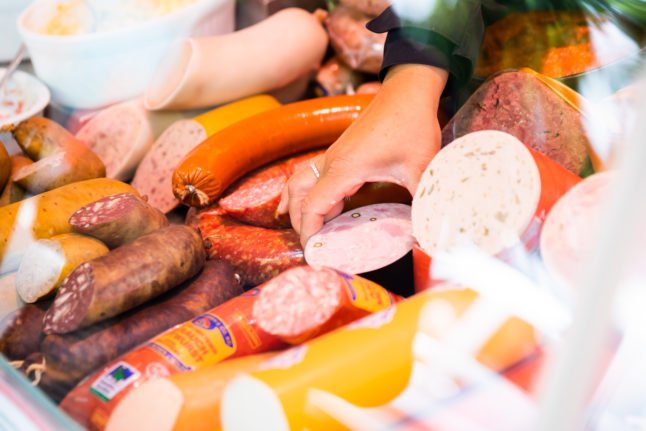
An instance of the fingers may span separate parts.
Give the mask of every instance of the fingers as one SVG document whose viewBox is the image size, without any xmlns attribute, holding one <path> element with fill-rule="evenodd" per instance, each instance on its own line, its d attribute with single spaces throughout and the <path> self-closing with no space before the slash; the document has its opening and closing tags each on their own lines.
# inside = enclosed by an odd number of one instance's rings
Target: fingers
<svg viewBox="0 0 646 431">
<path fill-rule="evenodd" d="M 300 208 L 302 200 L 307 196 L 310 191 L 316 184 L 318 179 L 308 164 L 296 172 L 289 180 L 287 185 L 284 189 L 279 206 L 279 213 L 282 209 L 283 213 L 289 211 L 290 218 L 292 226 L 297 232 L 300 232 L 300 223 L 301 213 Z"/>
</svg>

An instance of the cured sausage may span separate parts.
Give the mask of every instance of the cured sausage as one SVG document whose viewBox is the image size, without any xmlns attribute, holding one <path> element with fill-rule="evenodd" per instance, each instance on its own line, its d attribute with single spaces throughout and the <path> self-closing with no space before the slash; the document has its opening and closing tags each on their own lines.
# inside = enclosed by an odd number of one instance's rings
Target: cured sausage
<svg viewBox="0 0 646 431">
<path fill-rule="evenodd" d="M 321 230 L 310 238 L 305 248 L 305 259 L 309 265 L 330 267 L 349 274 L 359 274 L 393 291 L 406 296 L 413 292 L 412 248 L 414 240 L 412 234 L 410 205 L 386 203 L 366 206 L 346 212 L 325 224 Z"/>
<path fill-rule="evenodd" d="M 212 106 L 280 88 L 316 70 L 320 64 L 328 46 L 328 37 L 319 19 L 314 15 L 299 8 L 287 8 L 252 26 L 229 34 L 202 38 L 186 38 L 175 53 L 167 57 L 167 65 L 150 84 L 144 96 L 146 107 L 153 110 L 175 108 L 181 109 Z M 267 50 L 268 45 L 272 47 L 271 52 Z"/>
<path fill-rule="evenodd" d="M 246 225 L 222 214 L 222 210 L 217 207 L 201 211 L 197 216 L 197 221 L 209 258 L 225 260 L 235 267 L 242 278 L 244 284 L 248 286 L 256 286 L 276 276 L 285 270 L 304 263 L 303 252 L 298 235 L 293 229 L 270 229 Z"/>
<path fill-rule="evenodd" d="M 442 130 L 442 146 L 447 145 L 454 140 L 471 132 L 483 130 L 496 130 L 509 133 L 531 148 L 546 155 L 574 174 L 579 174 L 585 166 L 590 144 L 583 123 L 581 114 L 563 97 L 549 87 L 533 74 L 522 71 L 511 71 L 494 75 L 482 84 Z"/>
<path fill-rule="evenodd" d="M 153 143 L 153 131 L 146 111 L 138 100 L 114 105 L 102 110 L 90 119 L 76 134 L 76 138 L 85 143 L 105 164 L 107 177 L 122 180 L 129 180 L 132 176 L 135 169 Z"/>
<path fill-rule="evenodd" d="M 16 203 L 0 207 L 0 273 L 17 270 L 27 247 L 37 239 L 46 238 L 59 234 L 71 232 L 71 227 L 68 222 L 71 215 L 82 206 L 95 201 L 103 197 L 124 192 L 137 193 L 134 189 L 127 184 L 111 179 L 102 178 L 70 184 Z"/>
<path fill-rule="evenodd" d="M 206 207 L 220 197 L 221 193 L 235 181 L 253 170 L 286 156 L 326 146 L 334 142 L 364 109 L 373 98 L 369 95 L 356 95 L 319 98 L 288 104 L 237 123 L 204 141 L 185 157 L 173 174 L 173 192 L 177 198 L 189 206 Z"/>
<path fill-rule="evenodd" d="M 286 271 L 264 284 L 259 297 L 253 307 L 253 318 L 262 330 L 292 344 L 298 344 L 374 312 L 384 309 L 392 305 L 400 298 L 391 294 L 382 287 L 363 278 L 347 274 L 325 267 L 300 266 Z"/>
<path fill-rule="evenodd" d="M 59 124 L 43 117 L 31 117 L 15 126 L 12 131 L 14 138 L 23 151 L 36 162 L 21 168 L 13 176 L 14 181 L 32 193 L 37 194 L 71 183 L 105 176 L 105 167 L 101 159 Z"/>
<path fill-rule="evenodd" d="M 46 361 L 46 372 L 69 390 L 74 385 L 82 378 L 128 351 L 168 329 L 227 301 L 244 292 L 231 266 L 221 261 L 210 260 L 206 263 L 200 274 L 180 288 L 171 291 L 152 304 L 136 309 L 124 316 L 104 322 L 74 333 L 65 335 L 48 335 L 44 340 L 40 349 Z"/>
<path fill-rule="evenodd" d="M 0 322 L 0 352 L 10 360 L 23 360 L 33 353 L 39 351 L 40 345 L 44 335 L 42 325 L 46 307 L 42 305 L 26 304 L 21 308 L 5 316 Z"/>
<path fill-rule="evenodd" d="M 96 429 L 103 429 L 111 413 L 123 397 L 134 388 L 150 379 L 203 368 L 227 359 L 280 349 L 285 346 L 281 340 L 260 330 L 252 319 L 252 307 L 258 296 L 259 289 L 255 288 L 222 304 L 153 338 L 147 343 L 129 352 L 86 379 L 70 392 L 61 404 L 61 408 L 69 414 L 80 424 L 87 427 L 92 423 Z M 127 376 L 123 379 L 115 380 L 114 375 Z"/>
<path fill-rule="evenodd" d="M 108 249 L 101 241 L 81 235 L 69 233 L 55 236 L 51 238 L 38 240 L 29 247 L 26 254 L 28 258 L 22 260 L 17 273 L 16 282 L 16 289 L 22 300 L 28 303 L 32 303 L 52 295 L 68 274 L 82 263 L 108 253 Z"/>
<path fill-rule="evenodd" d="M 132 184 L 141 194 L 148 196 L 148 203 L 166 214 L 174 209 L 180 202 L 173 196 L 171 181 L 172 175 L 180 160 L 199 144 L 207 138 L 221 130 L 237 122 L 257 114 L 280 106 L 279 101 L 268 95 L 253 96 L 212 110 L 191 119 L 185 119 L 177 121 L 168 127 L 158 138 L 140 163 L 135 173 Z M 159 115 L 157 112 L 148 115 Z"/>
<path fill-rule="evenodd" d="M 323 151 L 314 151 L 279 161 L 250 174 L 231 187 L 230 191 L 218 201 L 218 205 L 228 215 L 245 223 L 257 226 L 271 228 L 286 228 L 291 226 L 288 214 L 278 215 L 277 210 L 283 189 L 286 185 L 289 178 L 302 164 L 323 153 Z"/>
<path fill-rule="evenodd" d="M 11 175 L 7 181 L 3 191 L 0 195 L 0 206 L 2 206 L 17 202 L 21 200 L 25 197 L 25 190 L 15 182 L 13 180 L 12 176 L 23 167 L 32 164 L 32 160 L 24 156 L 15 154 L 10 157 L 11 165 Z"/>
<path fill-rule="evenodd" d="M 56 298 L 44 318 L 44 330 L 46 334 L 59 333 L 67 333 L 119 314 L 131 309 L 173 288 L 198 273 L 204 264 L 205 254 L 200 236 L 191 227 L 179 225 L 170 225 L 113 250 L 108 254 L 82 264 L 73 271 L 60 286 Z"/>
<path fill-rule="evenodd" d="M 91 236 L 103 242 L 111 249 L 133 241 L 141 236 L 149 233 L 168 225 L 168 220 L 160 211 L 154 208 L 138 197 L 128 192 L 103 198 L 80 208 L 70 217 L 69 222 L 75 232 Z"/>
</svg>

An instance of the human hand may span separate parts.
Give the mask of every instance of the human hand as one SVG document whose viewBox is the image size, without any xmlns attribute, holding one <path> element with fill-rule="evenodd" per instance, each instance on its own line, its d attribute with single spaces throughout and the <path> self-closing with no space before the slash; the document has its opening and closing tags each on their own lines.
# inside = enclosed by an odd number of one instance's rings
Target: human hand
<svg viewBox="0 0 646 431">
<path fill-rule="evenodd" d="M 338 215 L 343 210 L 343 199 L 356 193 L 362 185 L 368 182 L 391 182 L 404 186 L 413 195 L 422 172 L 440 147 L 441 136 L 437 113 L 439 99 L 447 79 L 447 72 L 438 68 L 422 65 L 400 65 L 392 68 L 375 98 L 365 111 L 323 155 L 312 161 L 320 175 L 318 179 L 312 166 L 304 166 L 292 176 L 284 190 L 278 210 L 280 214 L 289 211 L 292 227 L 300 233 L 301 243 L 305 245 L 310 236 L 320 230 L 324 222 Z"/>
</svg>

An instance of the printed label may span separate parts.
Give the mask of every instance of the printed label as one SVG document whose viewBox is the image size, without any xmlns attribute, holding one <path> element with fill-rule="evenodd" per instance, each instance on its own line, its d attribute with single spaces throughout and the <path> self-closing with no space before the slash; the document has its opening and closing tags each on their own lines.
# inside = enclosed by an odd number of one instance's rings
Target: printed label
<svg viewBox="0 0 646 431">
<path fill-rule="evenodd" d="M 104 401 L 109 401 L 134 381 L 136 381 L 140 376 L 140 372 L 126 362 L 120 362 L 99 377 L 91 386 L 90 391 L 92 393 Z"/>
<path fill-rule="evenodd" d="M 356 307 L 369 312 L 374 312 L 382 310 L 390 306 L 395 302 L 391 294 L 385 289 L 377 284 L 365 279 L 346 274 L 341 274 L 346 282 L 346 288 L 350 296 L 351 301 Z"/>
<path fill-rule="evenodd" d="M 149 343 L 148 347 L 164 357 L 178 369 L 182 371 L 188 371 L 198 367 L 220 362 L 233 354 L 236 350 L 236 341 L 229 327 L 217 316 L 207 313 L 194 318 L 189 325 L 184 325 L 158 337 L 153 342 Z"/>
</svg>

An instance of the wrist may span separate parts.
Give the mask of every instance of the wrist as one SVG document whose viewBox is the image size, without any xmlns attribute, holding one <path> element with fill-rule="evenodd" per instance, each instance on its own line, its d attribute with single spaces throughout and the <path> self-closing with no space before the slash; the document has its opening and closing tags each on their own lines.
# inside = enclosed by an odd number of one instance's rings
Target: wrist
<svg viewBox="0 0 646 431">
<path fill-rule="evenodd" d="M 422 64 L 401 64 L 390 67 L 386 76 L 383 82 L 383 90 L 390 92 L 397 92 L 403 94 L 407 94 L 412 97 L 419 97 L 430 98 L 437 105 L 448 80 L 448 71 L 439 67 Z"/>
</svg>

